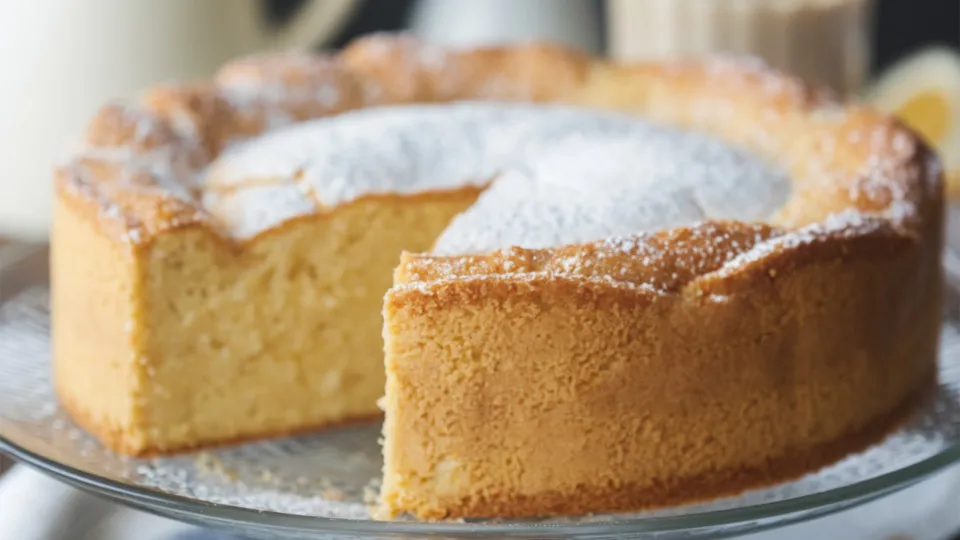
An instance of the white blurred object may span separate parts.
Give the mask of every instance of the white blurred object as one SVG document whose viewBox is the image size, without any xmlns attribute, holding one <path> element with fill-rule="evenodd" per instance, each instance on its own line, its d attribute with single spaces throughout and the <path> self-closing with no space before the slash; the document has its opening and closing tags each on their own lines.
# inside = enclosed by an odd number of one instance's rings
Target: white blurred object
<svg viewBox="0 0 960 540">
<path fill-rule="evenodd" d="M 812 82 L 828 86 L 844 95 L 856 92 L 863 83 L 868 64 L 868 38 L 872 0 L 609 0 L 607 12 L 609 52 L 616 58 L 626 59 L 727 52 L 761 56 L 773 65 Z"/>
<path fill-rule="evenodd" d="M 86 121 L 103 102 L 119 97 L 129 97 L 145 86 L 159 81 L 209 76 L 222 63 L 234 57 L 264 50 L 306 46 L 321 43 L 344 22 L 353 10 L 357 0 L 313 0 L 305 5 L 292 22 L 279 30 L 267 27 L 259 0 L 50 0 L 32 1 L 0 0 L 0 71 L 5 75 L 0 91 L 0 217 L 0 235 L 41 240 L 49 229 L 52 168 L 72 138 L 76 137 Z"/>
<path fill-rule="evenodd" d="M 453 46 L 473 46 L 539 40 L 564 44 L 594 53 L 602 51 L 601 23 L 598 19 L 598 3 L 591 0 L 421 0 L 414 5 L 409 27 L 413 33 L 430 42 Z"/>
</svg>

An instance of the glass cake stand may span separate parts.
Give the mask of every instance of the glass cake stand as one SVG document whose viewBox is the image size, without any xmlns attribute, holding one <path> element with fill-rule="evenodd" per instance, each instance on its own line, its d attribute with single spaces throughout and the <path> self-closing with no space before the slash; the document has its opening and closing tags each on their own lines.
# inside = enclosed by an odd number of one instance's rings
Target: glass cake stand
<svg viewBox="0 0 960 540">
<path fill-rule="evenodd" d="M 960 294 L 953 285 L 947 292 L 938 390 L 909 423 L 870 449 L 796 481 L 707 503 L 634 514 L 596 515 L 564 519 L 423 523 L 411 521 L 380 522 L 369 519 L 367 506 L 376 492 L 380 468 L 379 425 L 335 429 L 311 436 L 273 440 L 171 458 L 141 460 L 114 455 L 77 427 L 61 409 L 51 389 L 49 369 L 48 294 L 45 287 L 29 286 L 0 306 L 0 450 L 75 486 L 155 514 L 255 538 L 708 538 L 731 536 L 781 526 L 848 509 L 905 488 L 960 461 Z"/>
</svg>

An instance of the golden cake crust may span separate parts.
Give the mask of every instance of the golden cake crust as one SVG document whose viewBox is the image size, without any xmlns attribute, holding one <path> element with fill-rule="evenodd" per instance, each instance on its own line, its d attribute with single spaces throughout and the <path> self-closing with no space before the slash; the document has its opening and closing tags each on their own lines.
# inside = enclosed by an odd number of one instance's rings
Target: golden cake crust
<svg viewBox="0 0 960 540">
<path fill-rule="evenodd" d="M 540 250 L 510 249 L 471 257 L 405 253 L 384 304 L 387 374 L 384 515 L 408 511 L 425 518 L 624 510 L 714 496 L 794 476 L 873 441 L 906 413 L 934 375 L 940 308 L 943 189 L 940 167 L 929 149 L 897 121 L 860 106 L 838 104 L 828 94 L 752 61 L 720 57 L 694 61 L 615 63 L 542 44 L 456 51 L 438 49 L 402 36 L 375 36 L 357 41 L 338 55 L 318 56 L 295 53 L 243 59 L 224 67 L 212 82 L 156 87 L 132 104 L 108 104 L 94 118 L 73 157 L 56 172 L 57 205 L 53 238 L 54 356 L 58 392 L 70 410 L 108 445 L 127 454 L 161 453 L 344 421 L 374 413 L 359 402 L 307 417 L 277 409 L 249 430 L 203 433 L 217 422 L 197 423 L 166 410 L 176 392 L 157 381 L 176 381 L 175 357 L 197 362 L 221 353 L 225 345 L 201 333 L 203 350 L 164 351 L 158 322 L 182 316 L 182 305 L 163 306 L 166 286 L 214 275 L 208 283 L 310 271 L 286 259 L 270 267 L 272 245 L 306 246 L 327 221 L 367 219 L 367 205 L 447 204 L 429 225 L 430 231 L 470 204 L 480 190 L 472 187 L 418 196 L 370 195 L 342 205 L 324 205 L 245 239 L 235 239 L 203 202 L 219 188 L 201 184 L 198 173 L 231 144 L 282 125 L 378 105 L 476 99 L 552 102 L 635 113 L 667 124 L 706 132 L 784 166 L 793 181 L 792 197 L 767 224 L 713 222 L 623 238 Z M 480 397 L 514 400 L 518 389 L 489 371 L 492 362 L 525 356 L 540 363 L 519 362 L 515 369 L 539 370 L 556 395 L 533 388 L 527 408 L 488 408 Z M 518 441 L 556 435 L 560 418 L 585 447 L 550 460 L 526 447 L 500 448 L 481 436 L 490 422 Z M 97 380 L 83 380 L 87 371 L 111 379 L 117 390 L 99 396 Z M 545 357 L 539 335 L 559 335 L 557 346 Z M 690 440 L 656 431 L 678 426 L 691 429 Z M 755 408 L 743 397 L 759 388 L 763 397 Z M 417 222 L 404 214 L 384 231 Z M 214 314 L 197 307 L 196 319 L 216 322 Z M 524 468 L 535 461 L 554 477 Z M 562 403 L 541 421 L 535 412 Z M 268 320 L 258 305 L 250 320 Z M 185 306 L 196 291 L 182 286 Z M 591 364 L 592 355 L 618 368 Z M 504 321 L 530 333 L 516 336 Z M 261 345 L 254 343 L 241 350 L 254 355 Z"/>
<path fill-rule="evenodd" d="M 897 425 L 923 395 L 934 375 L 939 302 L 934 295 L 911 299 L 919 253 L 917 244 L 891 234 L 806 244 L 800 258 L 778 254 L 728 278 L 685 276 L 653 264 L 620 266 L 598 255 L 596 266 L 579 252 L 581 274 L 549 269 L 563 258 L 526 250 L 465 260 L 405 258 L 385 306 L 388 372 L 384 517 L 405 510 L 424 518 L 633 510 L 719 496 L 787 479 L 823 465 L 873 441 Z M 672 231 L 652 236 L 684 251 L 691 231 Z M 437 472 L 437 463 L 457 463 L 469 480 L 461 484 Z M 624 267 L 635 282 L 613 282 L 590 274 Z M 719 264 L 705 256 L 698 264 L 704 269 Z M 543 445 L 565 448 L 543 452 L 529 451 Z M 497 274 L 505 266 L 522 272 Z M 891 304 L 902 312 L 887 316 Z M 565 449 L 567 437 L 577 445 Z M 422 485 L 410 479 L 430 478 Z"/>
</svg>

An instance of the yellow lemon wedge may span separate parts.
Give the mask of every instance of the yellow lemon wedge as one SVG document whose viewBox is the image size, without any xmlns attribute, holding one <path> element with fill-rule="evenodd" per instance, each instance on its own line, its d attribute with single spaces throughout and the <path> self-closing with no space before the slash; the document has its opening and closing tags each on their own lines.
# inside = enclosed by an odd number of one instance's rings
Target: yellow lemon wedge
<svg viewBox="0 0 960 540">
<path fill-rule="evenodd" d="M 945 171 L 950 192 L 960 193 L 960 54 L 950 49 L 935 48 L 918 52 L 903 60 L 885 72 L 867 93 L 866 97 L 872 104 L 882 110 L 895 115 L 926 139 L 939 152 Z"/>
</svg>

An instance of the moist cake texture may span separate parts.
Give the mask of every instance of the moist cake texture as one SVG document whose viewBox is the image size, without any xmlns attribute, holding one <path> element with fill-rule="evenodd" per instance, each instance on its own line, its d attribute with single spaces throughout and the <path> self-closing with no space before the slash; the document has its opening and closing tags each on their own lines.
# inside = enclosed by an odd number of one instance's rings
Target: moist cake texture
<svg viewBox="0 0 960 540">
<path fill-rule="evenodd" d="M 908 130 L 869 109 L 838 104 L 825 94 L 750 61 L 723 58 L 667 63 L 613 64 L 542 44 L 447 52 L 401 36 L 373 36 L 329 57 L 298 53 L 242 59 L 225 67 L 212 83 L 156 86 L 133 103 L 108 105 L 94 118 L 77 151 L 58 171 L 53 245 L 54 372 L 58 394 L 75 418 L 118 452 L 145 455 L 307 430 L 377 415 L 377 397 L 385 410 L 382 518 L 407 511 L 421 518 L 542 515 L 631 510 L 727 494 L 804 473 L 875 441 L 911 411 L 935 377 L 940 300 L 943 211 L 941 174 L 932 153 Z"/>
</svg>

